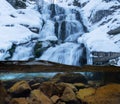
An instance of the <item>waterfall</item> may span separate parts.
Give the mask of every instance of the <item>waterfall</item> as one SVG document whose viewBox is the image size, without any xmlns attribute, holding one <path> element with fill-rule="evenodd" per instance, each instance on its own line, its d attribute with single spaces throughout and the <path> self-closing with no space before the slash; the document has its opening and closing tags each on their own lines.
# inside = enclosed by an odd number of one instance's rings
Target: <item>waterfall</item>
<svg viewBox="0 0 120 104">
<path fill-rule="evenodd" d="M 14 48 L 11 47 L 10 51 L 7 52 L 11 55 L 10 56 L 6 55 L 5 59 L 8 60 L 30 60 L 31 58 L 35 60 L 44 60 L 56 62 L 64 64 L 81 66 L 85 64 L 87 64 L 87 54 L 85 46 L 81 43 L 78 43 L 78 37 L 82 36 L 85 32 L 85 28 L 83 23 L 80 17 L 80 12 L 79 8 L 72 7 L 59 5 L 60 4 L 56 2 L 58 1 L 50 0 L 36 0 L 38 7 L 39 8 L 37 8 L 40 14 L 40 20 L 42 21 L 40 27 L 38 36 L 35 40 L 35 42 L 31 41 L 30 41 L 26 44 L 18 45 Z"/>
<path fill-rule="evenodd" d="M 40 31 L 40 39 L 46 40 L 48 41 L 50 40 L 57 41 L 57 45 L 56 43 L 55 46 L 53 46 L 49 47 L 46 51 L 44 51 L 40 58 L 36 59 L 39 60 L 46 60 L 60 63 L 64 64 L 73 65 L 81 66 L 87 63 L 86 55 L 86 49 L 83 44 L 77 43 L 77 39 L 83 34 L 84 34 L 84 27 L 82 23 L 79 21 L 82 21 L 78 19 L 78 15 L 79 15 L 80 18 L 80 12 L 79 14 L 75 15 L 80 11 L 78 11 L 74 8 L 67 8 L 60 6 L 59 5 L 52 2 L 43 6 L 43 8 L 42 12 L 43 18 L 45 22 L 44 26 L 42 31 Z M 57 40 L 50 39 L 52 38 L 49 36 L 55 37 L 53 38 Z M 48 15 L 49 12 L 49 17 Z M 49 20 L 49 24 L 48 22 Z"/>
<path fill-rule="evenodd" d="M 51 47 L 46 51 L 44 53 L 40 58 L 40 60 L 47 60 L 60 63 L 64 64 L 73 65 L 81 66 L 81 65 L 86 63 L 84 57 L 85 59 L 85 55 L 83 57 L 83 53 L 85 54 L 84 47 L 81 47 L 83 46 L 75 43 L 73 43 L 67 42 L 62 44 L 55 46 L 57 47 Z"/>
</svg>

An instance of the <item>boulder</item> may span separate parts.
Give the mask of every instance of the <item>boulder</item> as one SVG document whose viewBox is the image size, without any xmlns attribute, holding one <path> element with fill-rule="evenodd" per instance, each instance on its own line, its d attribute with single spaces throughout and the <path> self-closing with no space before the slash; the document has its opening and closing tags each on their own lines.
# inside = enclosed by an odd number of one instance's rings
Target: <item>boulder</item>
<svg viewBox="0 0 120 104">
<path fill-rule="evenodd" d="M 64 102 L 60 101 L 55 104 L 67 104 Z"/>
<path fill-rule="evenodd" d="M 69 83 L 60 82 L 62 83 L 57 83 L 57 86 L 61 86 L 62 87 L 63 85 L 63 88 L 69 87 L 70 88 L 75 92 L 77 91 L 77 89 L 73 84 Z"/>
<path fill-rule="evenodd" d="M 35 104 L 53 104 L 51 100 L 41 91 L 39 90 L 34 90 L 32 91 L 31 92 L 30 97 L 32 104 L 34 104 L 34 102 L 39 102 Z"/>
<path fill-rule="evenodd" d="M 89 96 L 94 95 L 96 90 L 93 88 L 86 88 L 84 89 L 80 89 L 77 93 L 77 98 L 83 101 L 84 101 L 85 98 Z"/>
<path fill-rule="evenodd" d="M 73 85 L 78 89 L 82 89 L 87 87 L 89 86 L 82 83 L 74 83 Z"/>
<path fill-rule="evenodd" d="M 72 101 L 76 101 L 76 96 L 74 92 L 70 87 L 66 87 L 64 91 L 62 97 L 61 95 L 61 100 L 67 102 Z"/>
<path fill-rule="evenodd" d="M 53 103 L 57 103 L 57 101 L 61 98 L 59 96 L 55 95 L 54 94 L 51 98 L 51 100 Z"/>
<path fill-rule="evenodd" d="M 96 89 L 96 90 L 92 88 L 80 90 L 79 91 L 77 94 L 77 98 L 82 100 L 82 102 L 86 102 L 88 104 L 119 104 L 120 100 L 120 91 L 119 87 L 120 89 L 120 84 L 109 84 L 104 86 L 103 86 Z"/>
<path fill-rule="evenodd" d="M 56 95 L 61 96 L 65 88 L 65 86 L 57 84 L 51 81 L 47 81 L 49 82 L 45 82 L 41 84 L 40 89 L 43 93 L 49 97 L 53 97 L 51 96 Z"/>
<path fill-rule="evenodd" d="M 12 96 L 19 97 L 24 97 L 28 96 L 31 90 L 30 86 L 29 85 L 26 81 L 20 81 L 16 83 L 9 89 L 10 94 L 12 94 Z"/>
<path fill-rule="evenodd" d="M 10 104 L 29 104 L 28 101 L 24 98 L 13 98 L 10 102 Z"/>
<path fill-rule="evenodd" d="M 87 83 L 87 79 L 85 78 L 86 77 L 79 73 L 59 73 L 53 77 L 52 80 L 52 81 L 56 82 L 60 82 L 71 83 L 81 83 L 79 82 L 83 83 Z"/>
<path fill-rule="evenodd" d="M 34 89 L 38 89 L 40 87 L 40 83 L 36 83 L 30 86 L 32 87 L 30 88 Z"/>
</svg>

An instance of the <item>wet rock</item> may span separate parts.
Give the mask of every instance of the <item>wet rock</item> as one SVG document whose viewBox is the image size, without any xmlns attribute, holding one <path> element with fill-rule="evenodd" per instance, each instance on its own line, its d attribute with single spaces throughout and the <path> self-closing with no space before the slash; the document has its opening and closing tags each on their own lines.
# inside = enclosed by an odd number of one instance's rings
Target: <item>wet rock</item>
<svg viewBox="0 0 120 104">
<path fill-rule="evenodd" d="M 89 92 L 87 88 L 87 91 L 86 89 L 82 90 L 79 91 L 79 96 L 77 96 L 78 98 L 82 100 L 82 102 L 86 102 L 88 104 L 119 104 L 120 100 L 120 91 L 119 87 L 120 89 L 120 84 L 110 84 L 97 88 L 95 92 L 94 91 L 92 88 Z"/>
<path fill-rule="evenodd" d="M 80 89 L 77 93 L 77 98 L 83 101 L 84 101 L 85 98 L 94 94 L 95 94 L 95 91 L 97 91 L 93 88 L 87 88 L 83 89 Z"/>
<path fill-rule="evenodd" d="M 49 97 L 52 97 L 54 95 L 58 95 L 58 96 L 62 95 L 63 92 L 65 88 L 65 86 L 57 84 L 53 82 L 50 81 L 48 82 L 41 83 L 43 84 L 40 86 L 40 88 L 43 93 Z"/>
<path fill-rule="evenodd" d="M 76 84 L 72 84 L 78 89 L 82 89 L 87 87 L 89 86 L 82 83 L 74 83 Z"/>
<path fill-rule="evenodd" d="M 7 92 L 3 85 L 1 81 L 0 82 L 0 104 L 4 104 L 6 101 L 6 100 L 7 95 L 8 97 Z"/>
<path fill-rule="evenodd" d="M 49 80 L 49 78 L 41 77 L 36 77 L 38 78 L 34 78 L 27 80 L 30 86 L 37 83 L 42 83 Z"/>
<path fill-rule="evenodd" d="M 40 87 L 40 83 L 36 83 L 30 86 L 32 87 L 30 88 L 34 89 L 38 89 Z"/>
<path fill-rule="evenodd" d="M 59 96 L 55 95 L 54 94 L 51 98 L 51 100 L 53 103 L 57 103 L 57 101 L 61 98 Z"/>
<path fill-rule="evenodd" d="M 105 84 L 104 83 L 103 81 L 88 81 L 89 86 L 94 87 L 99 87 Z"/>
<path fill-rule="evenodd" d="M 31 89 L 29 85 L 26 81 L 22 81 L 15 83 L 9 90 L 9 92 L 13 95 L 11 96 L 19 97 L 23 97 L 28 96 L 31 90 Z"/>
<path fill-rule="evenodd" d="M 48 45 L 44 47 L 41 41 L 39 41 L 37 42 L 36 43 L 34 47 L 34 54 L 35 58 L 39 58 L 45 50 L 48 50 L 46 49 L 50 46 Z"/>
<path fill-rule="evenodd" d="M 67 102 L 72 101 L 76 101 L 76 97 L 74 92 L 70 87 L 66 87 L 64 91 L 62 97 L 61 95 L 61 100 Z"/>
<path fill-rule="evenodd" d="M 77 91 L 77 89 L 73 84 L 69 83 L 60 82 L 62 83 L 58 83 L 57 86 L 63 86 L 63 88 L 69 87 L 70 88 L 75 92 Z"/>
<path fill-rule="evenodd" d="M 10 104 L 29 104 L 28 101 L 24 98 L 13 98 L 10 102 Z"/>
<path fill-rule="evenodd" d="M 30 97 L 32 104 L 34 104 L 34 102 L 39 102 L 35 104 L 53 104 L 51 100 L 41 91 L 39 90 L 34 90 L 32 91 L 31 92 Z"/>
<path fill-rule="evenodd" d="M 56 75 L 52 78 L 52 81 L 56 82 L 60 82 L 71 83 L 81 83 L 79 82 L 83 83 L 87 83 L 87 79 L 85 78 L 86 77 L 79 73 L 60 73 Z"/>
<path fill-rule="evenodd" d="M 64 102 L 60 101 L 55 104 L 67 104 Z"/>
</svg>

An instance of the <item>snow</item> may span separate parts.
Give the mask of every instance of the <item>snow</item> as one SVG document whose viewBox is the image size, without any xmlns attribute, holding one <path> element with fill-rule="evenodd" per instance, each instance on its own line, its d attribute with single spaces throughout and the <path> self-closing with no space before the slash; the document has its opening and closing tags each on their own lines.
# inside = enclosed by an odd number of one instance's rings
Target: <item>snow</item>
<svg viewBox="0 0 120 104">
<path fill-rule="evenodd" d="M 6 51 L 12 47 L 12 43 L 18 44 L 27 42 L 31 40 L 33 38 L 38 37 L 38 34 L 33 33 L 28 29 L 24 27 L 19 25 L 16 25 L 12 27 L 2 27 L 4 26 L 0 27 L 0 50 L 3 50 L 3 52 L 0 52 L 0 60 L 2 60 Z"/>
<path fill-rule="evenodd" d="M 81 43 L 85 43 L 85 44 L 89 49 L 91 51 L 96 51 L 100 52 L 98 51 L 105 52 L 120 52 L 120 48 L 111 40 L 108 38 L 108 34 L 106 33 L 104 28 L 99 28 L 97 29 L 96 29 L 89 33 L 84 34 L 83 36 L 78 38 L 78 42 Z"/>
<path fill-rule="evenodd" d="M 12 7 L 6 0 L 0 0 L 0 60 L 2 60 L 5 58 L 3 57 L 9 56 L 9 53 L 6 51 L 11 48 L 13 43 L 17 44 L 24 43 L 29 41 L 33 38 L 39 37 L 37 36 L 40 34 L 36 34 L 32 32 L 27 28 L 30 27 L 42 28 L 42 20 L 39 18 L 41 18 L 39 12 L 34 10 L 33 8 L 31 9 L 32 8 L 24 9 L 19 9 L 17 10 Z"/>
<path fill-rule="evenodd" d="M 17 44 L 26 42 L 32 38 L 37 36 L 37 34 L 35 34 L 30 31 L 28 31 L 30 30 L 25 27 L 18 25 L 16 25 L 12 27 L 3 27 L 5 26 L 0 27 L 0 42 L 15 42 L 16 43 L 17 41 Z"/>
<path fill-rule="evenodd" d="M 11 13 L 15 13 L 17 11 L 5 0 L 0 0 L 0 16 L 3 15 L 10 15 Z"/>
</svg>

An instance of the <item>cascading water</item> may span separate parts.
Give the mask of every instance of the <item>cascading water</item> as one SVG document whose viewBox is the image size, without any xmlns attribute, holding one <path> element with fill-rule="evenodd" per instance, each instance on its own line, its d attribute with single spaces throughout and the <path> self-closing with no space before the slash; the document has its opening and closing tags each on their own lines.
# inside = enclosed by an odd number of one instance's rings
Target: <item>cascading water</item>
<svg viewBox="0 0 120 104">
<path fill-rule="evenodd" d="M 86 50 L 84 46 L 80 44 L 77 43 L 77 38 L 83 34 L 84 32 L 83 26 L 82 23 L 78 20 L 76 13 L 77 13 L 75 9 L 73 8 L 68 8 L 60 7 L 59 5 L 51 3 L 51 4 L 45 5 L 45 7 L 43 6 L 44 11 L 40 8 L 42 11 L 43 17 L 45 17 L 45 14 L 47 18 L 43 18 L 45 22 L 45 23 L 43 29 L 44 29 L 45 29 L 44 27 L 49 27 L 45 30 L 42 30 L 40 33 L 40 37 L 44 35 L 44 39 L 47 40 L 46 39 L 50 40 L 52 38 L 47 38 L 51 36 L 51 35 L 57 38 L 57 44 L 53 47 L 48 48 L 42 55 L 40 58 L 37 59 L 42 60 L 47 60 L 60 63 L 71 65 L 75 65 L 80 66 L 84 64 L 86 64 Z M 46 22 L 46 21 L 51 21 L 51 23 Z M 45 31 L 43 35 L 42 31 Z M 49 15 L 48 17 L 48 13 L 50 13 Z M 54 28 L 53 26 L 54 23 Z M 54 34 L 53 32 L 54 29 Z"/>
<path fill-rule="evenodd" d="M 80 19 L 80 10 L 73 7 L 68 7 L 60 6 L 53 1 L 49 2 L 42 0 L 37 0 L 38 8 L 39 14 L 40 12 L 42 22 L 41 23 L 42 28 L 40 27 L 39 35 L 35 42 L 31 42 L 32 45 L 25 45 L 27 44 L 21 45 L 17 45 L 14 50 L 14 54 L 11 55 L 13 56 L 7 59 L 10 60 L 28 60 L 32 58 L 32 59 L 37 60 L 46 60 L 61 63 L 70 65 L 74 65 L 81 66 L 87 63 L 86 53 L 86 49 L 84 45 L 77 42 L 78 37 L 85 33 L 84 25 L 83 24 Z"/>
</svg>

